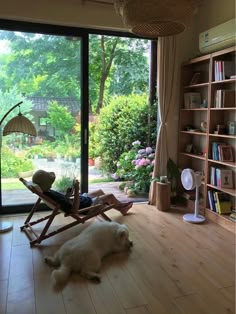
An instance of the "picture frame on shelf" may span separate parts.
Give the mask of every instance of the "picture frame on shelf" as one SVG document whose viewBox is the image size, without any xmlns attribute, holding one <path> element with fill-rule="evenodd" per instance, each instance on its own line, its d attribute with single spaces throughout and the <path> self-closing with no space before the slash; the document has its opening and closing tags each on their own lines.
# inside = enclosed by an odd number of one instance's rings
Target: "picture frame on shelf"
<svg viewBox="0 0 236 314">
<path fill-rule="evenodd" d="M 192 77 L 190 81 L 190 85 L 194 85 L 199 83 L 200 79 L 200 74 L 202 73 L 198 72 L 195 72 Z"/>
<path fill-rule="evenodd" d="M 226 169 L 220 169 L 220 180 L 221 184 L 220 187 L 223 188 L 233 188 L 233 175 L 232 170 Z"/>
<path fill-rule="evenodd" d="M 228 162 L 226 161 L 232 162 L 234 161 L 233 156 L 233 154 L 232 147 L 228 145 L 219 145 L 219 148 L 221 161 Z"/>
<path fill-rule="evenodd" d="M 185 149 L 185 152 L 190 154 L 191 153 L 192 153 L 193 148 L 193 144 L 188 144 Z"/>
</svg>

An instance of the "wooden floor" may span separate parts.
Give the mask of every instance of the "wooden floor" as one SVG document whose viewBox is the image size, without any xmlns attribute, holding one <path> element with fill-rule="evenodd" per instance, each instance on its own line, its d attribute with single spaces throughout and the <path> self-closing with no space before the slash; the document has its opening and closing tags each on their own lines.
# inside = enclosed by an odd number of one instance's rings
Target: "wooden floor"
<svg viewBox="0 0 236 314">
<path fill-rule="evenodd" d="M 134 245 L 132 253 L 128 256 L 116 255 L 105 258 L 101 273 L 103 281 L 99 284 L 92 283 L 80 278 L 78 275 L 72 275 L 68 284 L 61 290 L 53 290 L 50 281 L 51 268 L 43 262 L 44 256 L 53 253 L 61 243 L 79 233 L 87 225 L 77 226 L 45 241 L 39 246 L 31 248 L 25 234 L 20 232 L 19 228 L 23 221 L 25 216 L 6 217 L 14 222 L 14 227 L 11 232 L 0 234 L 0 313 L 29 314 L 66 314 L 182 314 L 226 314 L 235 313 L 235 235 L 213 223 L 207 222 L 201 225 L 193 225 L 182 220 L 183 211 L 179 209 L 173 209 L 168 212 L 161 212 L 146 204 L 135 204 L 128 215 L 124 218 L 116 211 L 110 211 L 110 217 L 119 222 L 125 223 L 129 226 Z M 60 214 L 55 224 L 60 225 L 67 219 Z"/>
</svg>

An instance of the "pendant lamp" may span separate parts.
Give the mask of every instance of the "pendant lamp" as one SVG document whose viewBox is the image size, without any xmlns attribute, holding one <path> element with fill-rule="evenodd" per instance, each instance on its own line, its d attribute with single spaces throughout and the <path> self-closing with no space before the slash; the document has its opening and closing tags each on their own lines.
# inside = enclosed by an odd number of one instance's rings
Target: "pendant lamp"
<svg viewBox="0 0 236 314">
<path fill-rule="evenodd" d="M 133 33 L 136 35 L 144 37 L 157 39 L 158 37 L 176 35 L 184 31 L 186 27 L 187 22 L 192 16 L 196 14 L 200 5 L 203 0 L 132 0 L 114 0 L 114 6 L 117 12 L 121 17 L 125 26 Z"/>
</svg>

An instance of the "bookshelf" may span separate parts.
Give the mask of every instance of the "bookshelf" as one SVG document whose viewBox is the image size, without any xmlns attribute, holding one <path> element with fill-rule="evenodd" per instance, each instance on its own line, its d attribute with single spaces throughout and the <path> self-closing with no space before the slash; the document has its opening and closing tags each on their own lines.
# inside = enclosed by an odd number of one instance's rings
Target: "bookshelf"
<svg viewBox="0 0 236 314">
<path fill-rule="evenodd" d="M 225 192 L 229 197 L 235 209 L 235 183 L 236 166 L 235 162 L 236 154 L 235 148 L 236 136 L 236 115 L 235 94 L 236 88 L 235 65 L 236 51 L 235 47 L 230 47 L 216 52 L 195 58 L 183 63 L 181 69 L 181 103 L 179 114 L 178 159 L 178 165 L 180 169 L 190 168 L 196 171 L 201 171 L 204 177 L 200 189 L 200 207 L 202 212 L 207 218 L 212 220 L 231 231 L 235 230 L 236 224 L 229 219 L 229 214 L 223 214 L 213 211 L 209 199 L 209 191 L 218 192 Z M 212 180 L 212 172 L 215 169 L 224 169 L 232 171 L 233 183 L 233 187 L 228 188 L 224 187 Z M 186 194 L 181 184 L 180 185 L 178 191 L 179 196 Z M 187 204 L 193 208 L 193 204 L 188 199 Z M 218 151 L 213 153 L 213 147 Z M 231 153 L 233 157 L 231 161 Z"/>
</svg>

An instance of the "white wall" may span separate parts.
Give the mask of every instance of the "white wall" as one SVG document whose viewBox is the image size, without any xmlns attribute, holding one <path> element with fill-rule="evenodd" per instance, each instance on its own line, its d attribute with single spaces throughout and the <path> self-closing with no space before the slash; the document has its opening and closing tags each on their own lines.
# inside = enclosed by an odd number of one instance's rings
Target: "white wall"
<svg viewBox="0 0 236 314">
<path fill-rule="evenodd" d="M 101 28 L 119 30 L 124 30 L 122 21 L 115 11 L 114 7 L 111 5 L 105 5 L 90 3 L 83 4 L 78 0 L 8 0 L 6 1 L 2 0 L 0 3 L 0 18 L 23 21 L 35 22 L 61 25 L 94 28 Z"/>
</svg>

